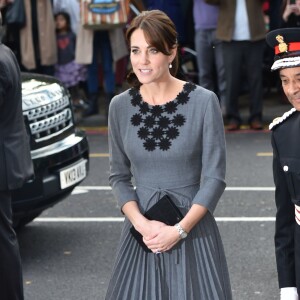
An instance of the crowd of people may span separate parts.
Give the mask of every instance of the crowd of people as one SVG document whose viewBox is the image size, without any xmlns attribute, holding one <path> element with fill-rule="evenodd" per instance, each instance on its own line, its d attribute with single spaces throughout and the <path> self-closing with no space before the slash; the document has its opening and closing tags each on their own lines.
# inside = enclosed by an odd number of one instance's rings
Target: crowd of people
<svg viewBox="0 0 300 300">
<path fill-rule="evenodd" d="M 258 130 L 263 129 L 264 124 L 263 119 L 263 88 L 270 89 L 269 84 L 271 80 L 262 77 L 271 77 L 269 70 L 274 55 L 265 43 L 265 36 L 268 31 L 283 27 L 296 27 L 300 12 L 300 2 L 287 0 L 261 1 L 262 0 L 244 1 L 212 0 L 194 0 L 195 44 L 199 73 L 199 84 L 218 93 L 223 113 L 227 122 L 227 130 L 239 130 L 243 121 L 240 114 L 239 96 L 246 91 L 249 95 L 249 117 L 247 121 L 251 129 Z M 272 84 L 278 87 L 276 79 Z"/>
<path fill-rule="evenodd" d="M 223 116 L 228 130 L 238 130 L 243 122 L 239 110 L 239 96 L 246 91 L 249 95 L 249 113 L 248 124 L 253 129 L 258 130 L 263 128 L 263 65 L 272 61 L 272 56 L 264 40 L 265 34 L 270 30 L 278 28 L 299 26 L 300 22 L 299 10 L 300 1 L 274 0 L 270 6 L 270 0 L 237 1 L 219 0 L 160 1 L 152 0 L 134 1 L 130 3 L 137 9 L 130 11 L 129 20 L 143 10 L 159 9 L 167 14 L 175 24 L 178 35 L 178 42 L 181 47 L 186 46 L 196 50 L 195 65 L 198 76 L 194 82 L 216 93 L 219 97 Z M 84 117 L 99 113 L 99 95 L 104 101 L 100 106 L 104 108 L 107 118 L 109 103 L 113 96 L 123 88 L 128 69 L 128 51 L 125 41 L 125 28 L 102 30 L 84 30 L 80 18 L 80 0 L 23 0 L 26 22 L 22 24 L 6 23 L 6 11 L 12 0 L 1 0 L 0 5 L 6 27 L 4 41 L 14 52 L 22 70 L 57 76 L 69 89 L 73 99 L 75 109 L 82 110 Z M 179 68 L 179 76 L 184 77 L 184 72 Z"/>
<path fill-rule="evenodd" d="M 99 97 L 102 92 L 106 101 L 105 106 L 106 116 L 110 100 L 116 92 L 117 86 L 122 84 L 126 76 L 124 66 L 122 69 L 122 61 L 127 60 L 128 50 L 125 42 L 124 33 L 125 28 L 115 28 L 99 31 L 87 30 L 81 25 L 80 14 L 80 2 L 76 0 L 16 0 L 24 3 L 25 24 L 17 24 L 6 18 L 12 1 L 4 0 L 1 6 L 5 27 L 5 35 L 2 41 L 12 49 L 16 56 L 22 72 L 33 72 L 57 77 L 69 90 L 73 100 L 74 108 L 82 111 L 83 116 L 88 116 L 99 113 Z"/>
</svg>

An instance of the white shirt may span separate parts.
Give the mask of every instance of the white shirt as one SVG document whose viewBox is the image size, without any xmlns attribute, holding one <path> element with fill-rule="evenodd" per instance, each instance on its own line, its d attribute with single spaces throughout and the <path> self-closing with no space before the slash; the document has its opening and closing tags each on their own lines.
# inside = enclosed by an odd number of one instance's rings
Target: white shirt
<svg viewBox="0 0 300 300">
<path fill-rule="evenodd" d="M 233 35 L 232 39 L 237 41 L 250 40 L 251 38 L 249 25 L 248 12 L 247 14 L 246 0 L 236 0 L 236 6 L 235 19 Z"/>
</svg>

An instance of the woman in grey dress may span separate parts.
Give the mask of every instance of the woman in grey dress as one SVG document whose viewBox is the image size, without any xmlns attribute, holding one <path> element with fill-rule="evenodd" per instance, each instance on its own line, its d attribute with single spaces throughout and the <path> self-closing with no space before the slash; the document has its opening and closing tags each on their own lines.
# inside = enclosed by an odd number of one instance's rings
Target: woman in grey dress
<svg viewBox="0 0 300 300">
<path fill-rule="evenodd" d="M 216 206 L 225 188 L 225 143 L 223 123 L 218 99 L 215 94 L 194 84 L 180 80 L 175 77 L 178 68 L 177 43 L 177 35 L 174 24 L 163 12 L 156 10 L 141 13 L 133 20 L 126 34 L 129 46 L 132 71 L 127 78 L 133 87 L 114 97 L 110 106 L 109 117 L 110 182 L 114 194 L 125 217 L 115 263 L 106 296 L 107 300 L 217 300 L 232 299 L 229 276 L 222 241 L 213 214 Z M 165 194 L 169 195 L 185 217 L 175 226 L 170 226 L 161 222 L 147 219 L 143 214 Z M 150 252 L 145 251 L 129 232 L 132 225 L 143 236 L 143 240 Z"/>
</svg>

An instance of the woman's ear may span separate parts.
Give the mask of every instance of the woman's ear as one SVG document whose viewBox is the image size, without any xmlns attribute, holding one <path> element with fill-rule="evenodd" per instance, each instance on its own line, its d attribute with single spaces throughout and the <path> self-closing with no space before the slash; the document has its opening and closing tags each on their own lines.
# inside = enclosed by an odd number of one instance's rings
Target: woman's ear
<svg viewBox="0 0 300 300">
<path fill-rule="evenodd" d="M 172 63 L 175 58 L 177 54 L 178 46 L 176 45 L 171 49 L 170 60 L 171 60 L 170 63 Z"/>
</svg>

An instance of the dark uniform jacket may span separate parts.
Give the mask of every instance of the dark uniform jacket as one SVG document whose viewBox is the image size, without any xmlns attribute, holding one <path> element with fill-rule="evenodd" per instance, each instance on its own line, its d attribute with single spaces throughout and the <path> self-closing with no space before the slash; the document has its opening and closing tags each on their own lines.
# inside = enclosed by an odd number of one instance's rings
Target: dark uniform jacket
<svg viewBox="0 0 300 300">
<path fill-rule="evenodd" d="M 297 287 L 299 296 L 300 286 L 300 225 L 296 222 L 295 215 L 295 204 L 300 206 L 300 112 L 293 109 L 274 121 L 270 126 L 272 129 L 273 165 L 273 170 L 274 182 L 276 187 L 275 198 L 277 210 L 276 218 L 275 239 L 275 246 L 279 286 L 280 288 L 287 287 Z"/>
<path fill-rule="evenodd" d="M 25 129 L 22 108 L 21 84 L 20 71 L 16 58 L 10 49 L 4 45 L 0 43 L 0 191 L 17 189 L 23 185 L 23 183 L 33 175 L 33 168 L 31 159 L 28 135 Z"/>
</svg>

